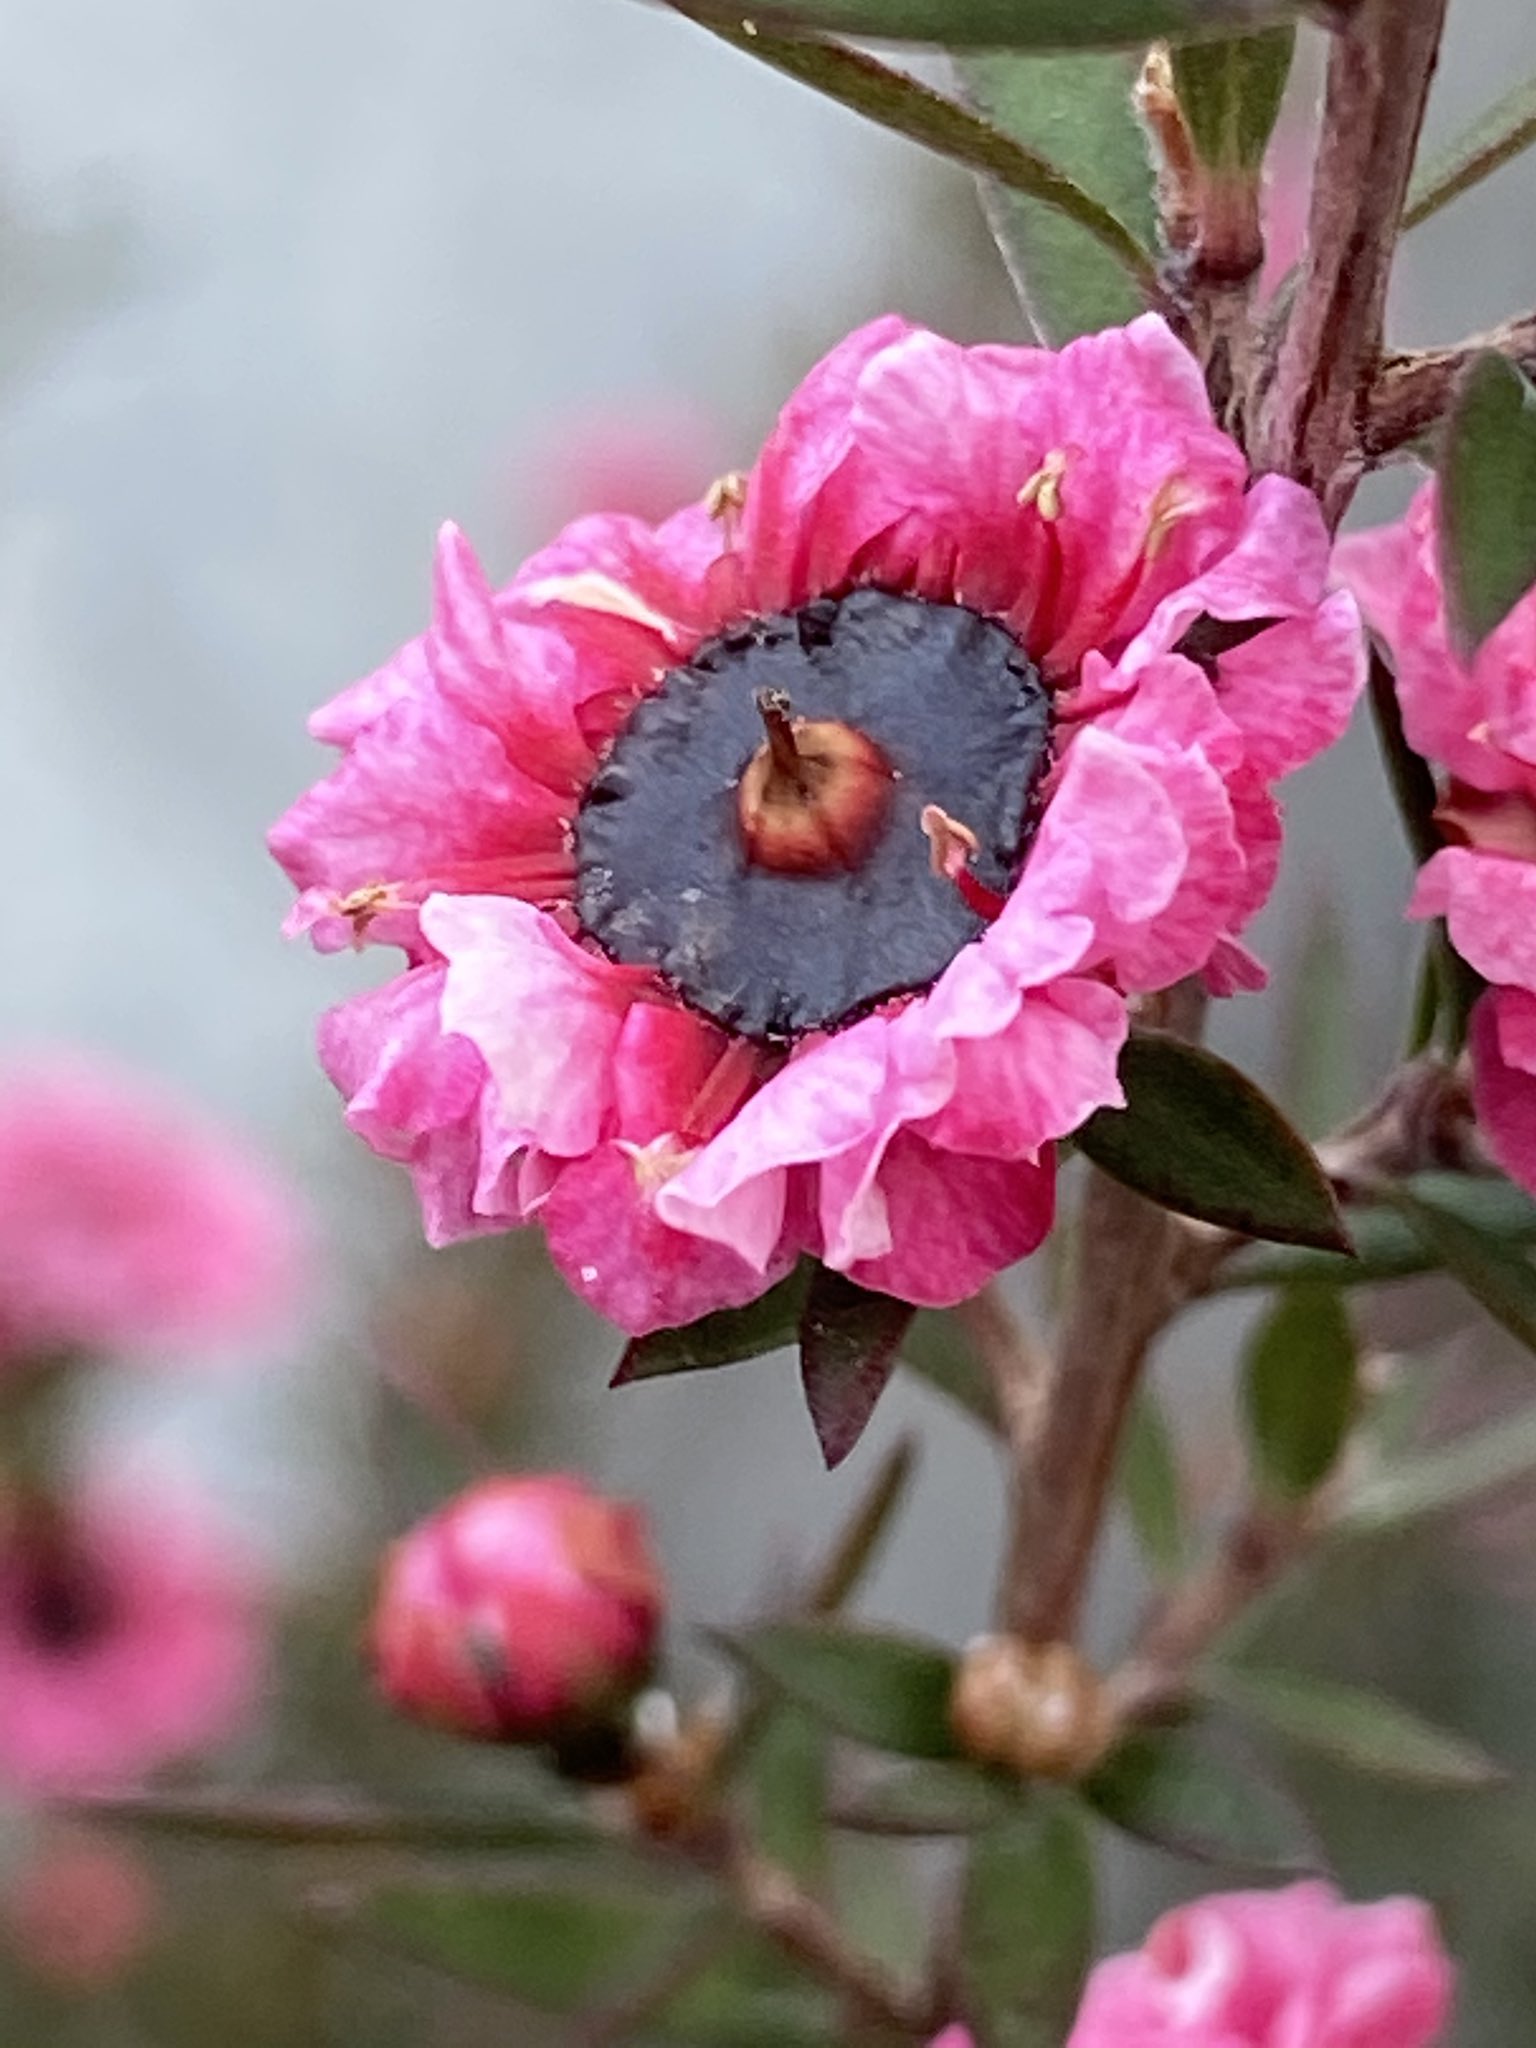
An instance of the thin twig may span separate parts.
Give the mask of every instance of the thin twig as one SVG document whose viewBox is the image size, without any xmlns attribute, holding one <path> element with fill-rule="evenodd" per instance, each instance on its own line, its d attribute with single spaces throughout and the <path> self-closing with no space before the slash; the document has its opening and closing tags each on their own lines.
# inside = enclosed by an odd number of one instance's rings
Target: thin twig
<svg viewBox="0 0 1536 2048">
<path fill-rule="evenodd" d="M 1034 1335 L 1009 1306 L 995 1281 L 951 1311 L 986 1369 L 1004 1431 L 1016 1462 L 1029 1457 L 1041 1427 L 1051 1372 L 1051 1361 Z"/>
<path fill-rule="evenodd" d="M 1377 467 L 1431 430 L 1447 411 L 1458 376 L 1476 353 L 1493 350 L 1528 370 L 1536 369 L 1536 312 L 1527 312 L 1493 329 L 1447 348 L 1389 355 L 1383 360 L 1372 388 L 1362 430 L 1362 449 L 1367 466 Z"/>
<path fill-rule="evenodd" d="M 1342 516 L 1360 474 L 1359 430 L 1380 361 L 1387 283 L 1425 105 L 1443 31 L 1446 0 L 1360 0 L 1331 44 L 1321 140 L 1315 174 L 1306 253 L 1256 441 L 1260 466 L 1292 476 L 1314 489 L 1332 523 Z"/>
</svg>

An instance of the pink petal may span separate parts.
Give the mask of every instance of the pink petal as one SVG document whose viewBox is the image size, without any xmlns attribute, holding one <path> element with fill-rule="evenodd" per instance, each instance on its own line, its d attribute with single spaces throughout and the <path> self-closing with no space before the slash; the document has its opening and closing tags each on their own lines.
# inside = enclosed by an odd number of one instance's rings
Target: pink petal
<svg viewBox="0 0 1536 2048">
<path fill-rule="evenodd" d="M 1038 1164 L 970 1158 L 934 1148 L 914 1132 L 905 1129 L 894 1136 L 880 1161 L 879 1188 L 888 1220 L 890 1253 L 853 1261 L 845 1270 L 859 1283 L 923 1306 L 949 1306 L 974 1294 L 986 1282 L 1036 1248 L 1050 1228 L 1054 1211 L 1054 1161 L 1048 1153 Z"/>
<path fill-rule="evenodd" d="M 1335 592 L 1316 608 L 1275 626 L 1219 658 L 1218 693 L 1222 709 L 1244 733 L 1250 765 L 1266 779 L 1274 780 L 1311 760 L 1342 736 L 1364 685 L 1367 668 L 1367 646 L 1354 602 L 1347 592 Z"/>
<path fill-rule="evenodd" d="M 1469 1044 L 1472 1056 L 1474 1101 L 1479 1126 L 1491 1152 L 1507 1173 L 1530 1192 L 1536 1193 L 1536 995 L 1520 990 L 1503 988 L 1487 991 L 1474 1006 L 1469 1027 Z"/>
<path fill-rule="evenodd" d="M 1436 853 L 1420 872 L 1408 913 L 1413 918 L 1445 916 L 1455 949 L 1487 980 L 1536 991 L 1536 863 L 1454 846 Z"/>
</svg>

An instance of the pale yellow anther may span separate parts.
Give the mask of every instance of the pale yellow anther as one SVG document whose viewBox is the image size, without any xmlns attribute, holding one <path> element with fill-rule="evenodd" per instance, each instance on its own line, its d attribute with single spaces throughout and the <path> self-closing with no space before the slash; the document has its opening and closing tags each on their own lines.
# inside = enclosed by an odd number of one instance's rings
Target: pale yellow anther
<svg viewBox="0 0 1536 2048">
<path fill-rule="evenodd" d="M 333 899 L 333 912 L 351 923 L 353 945 L 360 948 L 366 933 L 373 920 L 385 910 L 396 907 L 398 902 L 395 885 L 381 882 L 361 886 L 344 896 Z"/>
<path fill-rule="evenodd" d="M 760 33 L 756 22 L 748 18 L 743 18 L 740 25 L 743 34 L 749 38 L 756 38 Z"/>
<path fill-rule="evenodd" d="M 747 502 L 747 477 L 741 472 L 732 470 L 716 479 L 705 493 L 704 506 L 709 518 L 721 526 L 727 550 L 734 549 L 738 519 Z"/>
<path fill-rule="evenodd" d="M 979 852 L 980 844 L 976 834 L 968 826 L 953 818 L 938 805 L 928 804 L 921 810 L 919 824 L 930 845 L 930 866 L 935 876 L 952 881 L 966 869 Z"/>
<path fill-rule="evenodd" d="M 1150 507 L 1147 533 L 1143 546 L 1144 559 L 1150 564 L 1157 559 L 1174 527 L 1204 509 L 1206 500 L 1182 478 L 1176 476 L 1166 479 L 1155 494 Z"/>
<path fill-rule="evenodd" d="M 693 1149 L 680 1140 L 676 1133 L 667 1132 L 643 1145 L 621 1139 L 616 1141 L 619 1150 L 628 1154 L 637 1186 L 643 1193 L 650 1194 L 681 1171 L 693 1155 Z"/>
<path fill-rule="evenodd" d="M 1016 500 L 1021 507 L 1034 506 L 1043 520 L 1053 522 L 1061 516 L 1062 506 L 1061 483 L 1069 464 L 1066 450 L 1054 449 L 1047 453 L 1041 465 L 1019 490 Z"/>
</svg>

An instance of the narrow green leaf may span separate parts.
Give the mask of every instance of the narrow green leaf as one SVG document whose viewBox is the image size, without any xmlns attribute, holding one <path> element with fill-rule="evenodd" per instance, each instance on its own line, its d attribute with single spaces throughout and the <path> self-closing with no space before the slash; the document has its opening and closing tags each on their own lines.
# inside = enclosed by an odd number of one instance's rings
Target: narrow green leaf
<svg viewBox="0 0 1536 2048">
<path fill-rule="evenodd" d="M 1252 1874 L 1300 1874 L 1323 1869 L 1326 1860 L 1299 1807 L 1232 1743 L 1214 1738 L 1208 1729 L 1192 1726 L 1144 1731 L 1127 1738 L 1081 1788 L 1083 1797 L 1102 1818 L 1133 1836 L 1191 1860 Z"/>
<path fill-rule="evenodd" d="M 1373 1534 L 1404 1527 L 1439 1513 L 1457 1509 L 1506 1484 L 1536 1476 L 1536 1407 L 1467 1433 L 1442 1446 L 1390 1464 L 1362 1483 L 1346 1501 L 1333 1525 L 1341 1531 Z"/>
<path fill-rule="evenodd" d="M 68 1810 L 89 1821 L 120 1824 L 167 1836 L 296 1848 L 371 1847 L 505 1852 L 578 1846 L 596 1840 L 590 1817 L 573 1802 L 551 1800 L 548 1807 L 435 1810 L 387 1806 L 322 1790 L 297 1789 L 265 1793 L 208 1795 L 171 1792 L 80 1795 L 66 1802 Z"/>
<path fill-rule="evenodd" d="M 1156 40 L 1216 34 L 1225 28 L 1250 29 L 1292 18 L 1304 9 L 1298 0 L 762 0 L 751 7 L 749 18 L 759 30 L 830 32 L 864 38 L 932 43 L 950 48 L 1029 49 L 1145 46 Z M 741 24 L 743 7 L 723 0 L 688 0 L 689 11 L 708 19 Z M 1333 9 L 1314 7 L 1309 11 L 1344 13 L 1349 0 Z"/>
<path fill-rule="evenodd" d="M 900 1361 L 993 1433 L 1000 1433 L 1001 1423 L 987 1370 L 971 1342 L 962 1320 L 954 1310 L 919 1310 L 902 1343 Z"/>
<path fill-rule="evenodd" d="M 807 1260 L 759 1299 L 743 1308 L 717 1311 L 683 1328 L 660 1330 L 630 1342 L 610 1384 L 616 1387 L 649 1378 L 728 1365 L 793 1345 L 797 1340 L 801 1313 L 810 1288 L 814 1264 Z"/>
<path fill-rule="evenodd" d="M 1199 160 L 1212 169 L 1257 173 L 1278 117 L 1294 49 L 1294 29 L 1287 26 L 1252 35 L 1180 44 L 1171 52 L 1175 91 Z"/>
<path fill-rule="evenodd" d="M 714 1638 L 724 1650 L 773 1691 L 796 1704 L 832 1731 L 879 1749 L 921 1758 L 949 1758 L 958 1754 L 947 1713 L 955 1666 L 951 1654 L 940 1646 L 893 1634 L 821 1623 L 780 1623 Z"/>
<path fill-rule="evenodd" d="M 1136 310 L 1158 294 L 1155 267 L 1146 249 L 1108 207 L 1070 173 L 1031 146 L 1025 136 L 992 124 L 916 79 L 864 53 L 833 42 L 772 35 L 755 20 L 749 30 L 737 8 L 720 13 L 692 0 L 669 0 L 675 9 L 738 49 L 876 123 L 985 176 L 1009 192 L 1024 195 L 1049 218 L 1060 217 L 1093 254 L 1115 274 L 1137 280 Z"/>
<path fill-rule="evenodd" d="M 1354 955 L 1338 903 L 1331 894 L 1319 888 L 1305 908 L 1289 950 L 1280 1045 L 1284 1079 L 1277 1095 L 1299 1129 L 1309 1136 L 1335 1129 L 1361 1097 L 1357 1079 L 1357 1008 L 1354 1000 Z"/>
<path fill-rule="evenodd" d="M 833 1825 L 846 1831 L 904 1838 L 972 1834 L 1013 1815 L 1025 1795 L 1019 1785 L 973 1765 L 930 1762 L 911 1766 L 862 1789 L 854 1801 L 835 1810 Z"/>
<path fill-rule="evenodd" d="M 1536 582 L 1536 390 L 1516 366 L 1494 351 L 1475 355 L 1460 380 L 1443 428 L 1439 457 L 1441 570 L 1453 634 L 1467 661 Z"/>
<path fill-rule="evenodd" d="M 1417 168 L 1403 218 L 1403 230 L 1411 230 L 1536 142 L 1536 76 L 1517 84 L 1431 160 Z"/>
<path fill-rule="evenodd" d="M 799 1707 L 781 1705 L 771 1711 L 748 1756 L 744 1772 L 754 1844 L 763 1856 L 813 1890 L 821 1884 L 827 1869 L 826 1795 L 827 1791 L 827 1737 L 822 1727 Z"/>
<path fill-rule="evenodd" d="M 1040 340 L 1050 346 L 1133 318 L 1151 302 L 1157 290 L 1149 253 L 1157 236 L 1153 184 L 1146 141 L 1133 111 L 1131 98 L 1138 62 L 1113 54 L 1051 57 L 977 56 L 958 60 L 957 75 L 964 97 L 993 125 L 1030 150 L 1038 150 L 1109 212 L 1140 259 L 1140 268 L 1059 210 L 1047 209 L 1025 190 L 984 177 L 981 185 L 988 218 L 1027 316 Z"/>
<path fill-rule="evenodd" d="M 862 1582 L 906 1496 L 916 1463 L 915 1439 L 905 1435 L 890 1449 L 838 1536 L 817 1577 L 808 1604 L 813 1614 L 831 1615 L 843 1607 Z"/>
<path fill-rule="evenodd" d="M 701 1912 L 697 1901 L 658 1893 L 605 1892 L 571 1887 L 486 1892 L 440 1886 L 402 1885 L 381 1888 L 327 1911 L 326 1918 L 384 1942 L 451 1975 L 493 1987 L 538 2010 L 559 2013 L 606 2002 L 642 1972 L 662 1965 Z"/>
<path fill-rule="evenodd" d="M 1163 1032 L 1134 1032 L 1121 1054 L 1120 1077 L 1128 1099 L 1125 1110 L 1099 1110 L 1076 1134 L 1076 1144 L 1101 1170 L 1166 1207 L 1251 1236 L 1339 1251 L 1350 1249 L 1336 1201 L 1316 1156 L 1275 1106 L 1250 1080 L 1212 1053 Z"/>
<path fill-rule="evenodd" d="M 1256 1246 L 1244 1249 L 1216 1276 L 1214 1291 L 1227 1291 L 1313 1280 L 1346 1286 L 1418 1276 L 1437 1267 L 1435 1255 L 1401 1215 L 1384 1207 L 1351 1205 L 1345 1214 L 1355 1258 L 1291 1247 Z M 1435 1172 L 1413 1176 L 1399 1185 L 1447 1207 L 1478 1233 L 1507 1246 L 1536 1244 L 1536 1202 L 1511 1183 L 1497 1176 L 1472 1176 Z"/>
<path fill-rule="evenodd" d="M 1356 1386 L 1356 1345 L 1339 1289 L 1299 1284 L 1284 1291 L 1246 1346 L 1243 1369 L 1243 1405 L 1254 1463 L 1264 1488 L 1284 1499 L 1303 1499 L 1318 1487 L 1334 1465 L 1353 1417 Z"/>
<path fill-rule="evenodd" d="M 814 1270 L 799 1325 L 801 1379 L 807 1407 L 828 1470 L 836 1468 L 856 1446 L 895 1367 L 898 1349 L 916 1311 L 911 1304 L 863 1287 L 839 1273 L 818 1265 Z"/>
<path fill-rule="evenodd" d="M 1501 1782 L 1507 1773 L 1470 1740 L 1439 1728 L 1380 1694 L 1296 1673 L 1227 1665 L 1204 1673 L 1205 1688 L 1234 1709 L 1299 1746 L 1366 1773 L 1444 1789 L 1480 1788 Z"/>
<path fill-rule="evenodd" d="M 1188 1535 L 1177 1453 L 1163 1410 L 1148 1387 L 1143 1386 L 1135 1396 L 1122 1438 L 1118 1466 L 1118 1486 L 1145 1558 L 1154 1575 L 1165 1583 L 1178 1577 L 1188 1558 Z"/>
<path fill-rule="evenodd" d="M 1433 817 L 1439 795 L 1427 763 L 1408 745 L 1402 721 L 1394 672 L 1378 645 L 1372 642 L 1369 671 L 1369 699 L 1373 723 L 1399 817 L 1411 852 L 1420 864 L 1430 859 L 1443 843 Z"/>
<path fill-rule="evenodd" d="M 1043 1795 L 974 1841 L 967 1867 L 961 1905 L 960 1975 L 962 2003 L 979 2048 L 1058 2048 L 1070 2028 L 1094 1945 L 1094 1886 L 1090 1849 L 1081 1819 L 1069 1804 Z"/>
<path fill-rule="evenodd" d="M 684 1987 L 656 2011 L 655 2023 L 644 2031 L 644 2040 L 699 2044 L 699 2048 L 821 2048 L 836 2035 L 837 2010 L 829 1993 L 792 1967 L 761 1937 L 739 1931 L 721 1954 L 706 1962 Z M 640 2032 L 629 2029 L 622 2037 L 625 2042 L 640 2042 Z"/>
<path fill-rule="evenodd" d="M 1426 1191 L 1421 1180 L 1412 1189 L 1406 1183 L 1378 1182 L 1372 1193 L 1402 1216 L 1436 1264 L 1452 1275 L 1495 1320 L 1528 1349 L 1536 1351 L 1536 1269 L 1522 1252 L 1480 1230 L 1440 1196 Z"/>
</svg>

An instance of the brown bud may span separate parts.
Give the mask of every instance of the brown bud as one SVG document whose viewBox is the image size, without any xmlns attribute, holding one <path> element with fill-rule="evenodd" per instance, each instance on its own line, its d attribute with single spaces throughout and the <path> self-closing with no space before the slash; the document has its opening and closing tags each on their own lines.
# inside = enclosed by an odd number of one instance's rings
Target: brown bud
<svg viewBox="0 0 1536 2048">
<path fill-rule="evenodd" d="M 1103 1682 L 1072 1646 L 1061 1642 L 1037 1647 L 1015 1638 L 995 1636 L 981 1639 L 965 1653 L 950 1702 L 951 1723 L 963 1749 L 974 1758 L 1024 1775 L 1073 1780 L 1089 1773 L 1108 1750 L 1115 1729 Z"/>
</svg>

